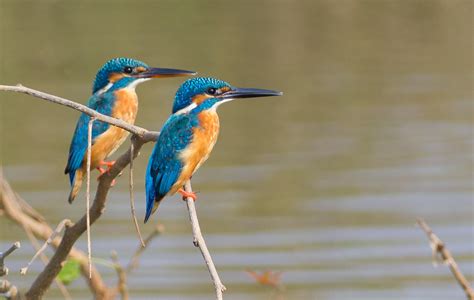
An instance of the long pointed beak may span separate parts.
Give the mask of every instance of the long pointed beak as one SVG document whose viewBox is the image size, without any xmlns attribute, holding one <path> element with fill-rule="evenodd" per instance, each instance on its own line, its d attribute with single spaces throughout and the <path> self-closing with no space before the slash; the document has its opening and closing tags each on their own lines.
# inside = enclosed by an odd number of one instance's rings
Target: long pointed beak
<svg viewBox="0 0 474 300">
<path fill-rule="evenodd" d="M 283 93 L 278 91 L 262 89 L 250 88 L 234 88 L 224 93 L 220 96 L 220 98 L 230 100 L 230 99 L 245 98 L 267 97 L 268 96 L 279 96 L 283 95 Z"/>
<path fill-rule="evenodd" d="M 140 78 L 163 78 L 170 77 L 189 76 L 196 75 L 197 73 L 193 71 L 183 70 L 178 69 L 160 68 L 150 68 L 145 71 L 137 74 L 133 77 Z"/>
</svg>

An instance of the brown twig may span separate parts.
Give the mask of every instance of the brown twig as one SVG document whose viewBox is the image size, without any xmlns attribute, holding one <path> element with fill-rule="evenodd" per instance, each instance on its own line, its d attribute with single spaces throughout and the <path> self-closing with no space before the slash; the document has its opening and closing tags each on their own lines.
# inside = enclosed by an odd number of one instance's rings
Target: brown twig
<svg viewBox="0 0 474 300">
<path fill-rule="evenodd" d="M 456 263 L 452 255 L 443 242 L 439 237 L 435 235 L 431 228 L 428 225 L 422 218 L 418 218 L 417 223 L 420 227 L 426 234 L 430 242 L 430 246 L 432 250 L 434 262 L 438 256 L 444 263 L 449 266 L 451 272 L 455 278 L 466 294 L 468 300 L 474 300 L 474 291 Z"/>
<path fill-rule="evenodd" d="M 161 224 L 157 224 L 154 229 L 148 236 L 144 241 L 144 247 L 140 244 L 131 259 L 128 265 L 127 264 L 126 273 L 128 274 L 138 266 L 138 264 L 139 258 L 141 254 L 148 246 L 153 239 L 157 236 L 164 232 L 164 226 Z"/>
<path fill-rule="evenodd" d="M 192 226 L 193 238 L 193 244 L 200 249 L 202 255 L 204 259 L 215 287 L 216 297 L 217 300 L 223 299 L 223 293 L 226 289 L 222 283 L 220 279 L 219 275 L 216 269 L 211 256 L 207 247 L 200 228 L 194 201 L 191 197 L 187 197 L 186 202 L 189 214 L 189 218 Z M 185 184 L 184 188 L 186 192 L 191 193 L 192 191 L 192 187 L 189 179 Z"/>
</svg>

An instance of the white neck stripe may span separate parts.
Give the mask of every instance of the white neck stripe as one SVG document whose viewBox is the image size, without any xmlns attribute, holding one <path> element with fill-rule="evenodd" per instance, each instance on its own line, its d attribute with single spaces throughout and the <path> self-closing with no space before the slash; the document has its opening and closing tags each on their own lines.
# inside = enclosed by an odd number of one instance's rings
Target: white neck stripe
<svg viewBox="0 0 474 300">
<path fill-rule="evenodd" d="M 147 81 L 151 79 L 152 78 L 141 78 L 135 80 L 125 88 L 128 89 L 135 90 L 136 86 L 141 83 Z M 108 91 L 114 84 L 113 82 L 109 82 L 107 85 L 95 93 L 98 95 L 100 95 Z"/>
<path fill-rule="evenodd" d="M 100 95 L 104 93 L 110 89 L 113 85 L 112 81 L 111 83 L 110 81 L 107 85 L 95 93 L 98 95 Z"/>
<path fill-rule="evenodd" d="M 191 104 L 179 110 L 175 113 L 173 114 L 177 115 L 184 114 L 189 112 L 198 106 L 197 105 L 195 102 L 192 102 Z"/>
</svg>

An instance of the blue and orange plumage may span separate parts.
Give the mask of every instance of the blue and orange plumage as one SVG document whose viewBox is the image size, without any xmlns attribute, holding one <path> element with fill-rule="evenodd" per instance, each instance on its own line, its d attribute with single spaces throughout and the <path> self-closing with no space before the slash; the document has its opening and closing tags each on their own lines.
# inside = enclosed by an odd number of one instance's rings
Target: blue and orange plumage
<svg viewBox="0 0 474 300">
<path fill-rule="evenodd" d="M 93 94 L 86 105 L 102 114 L 123 120 L 133 125 L 138 111 L 138 99 L 135 89 L 138 84 L 154 77 L 166 77 L 191 75 L 195 72 L 181 70 L 152 68 L 140 61 L 128 58 L 115 58 L 104 64 L 97 74 L 94 83 Z M 70 204 L 79 192 L 86 169 L 87 130 L 90 117 L 83 113 L 79 119 L 71 142 L 67 164 L 65 170 L 65 174 L 69 174 L 71 189 L 69 200 Z M 91 169 L 99 168 L 103 165 L 111 165 L 104 162 L 106 158 L 113 154 L 124 141 L 128 135 L 127 131 L 100 121 L 94 121 L 92 131 Z"/>
<path fill-rule="evenodd" d="M 150 157 L 146 173 L 146 210 L 145 223 L 149 219 L 150 215 L 157 209 L 160 202 L 166 195 L 171 195 L 179 191 L 184 193 L 181 188 L 184 184 L 208 158 L 217 140 L 219 129 L 219 120 L 216 110 L 220 104 L 239 98 L 243 98 L 281 95 L 280 92 L 268 90 L 235 88 L 226 82 L 212 78 L 193 78 L 182 84 L 175 97 L 172 114 L 164 125 Z"/>
</svg>

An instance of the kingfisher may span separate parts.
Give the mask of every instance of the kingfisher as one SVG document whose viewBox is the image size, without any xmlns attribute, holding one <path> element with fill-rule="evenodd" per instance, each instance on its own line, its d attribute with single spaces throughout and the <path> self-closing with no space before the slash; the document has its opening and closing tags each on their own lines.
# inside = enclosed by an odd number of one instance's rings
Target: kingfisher
<svg viewBox="0 0 474 300">
<path fill-rule="evenodd" d="M 159 137 L 150 156 L 146 172 L 146 215 L 144 220 L 145 224 L 153 212 L 155 212 L 163 198 L 168 195 L 172 195 L 178 192 L 185 198 L 190 197 L 196 201 L 196 195 L 192 192 L 187 192 L 182 188 L 185 183 L 208 158 L 217 140 L 219 131 L 219 118 L 216 110 L 219 105 L 236 99 L 273 96 L 281 96 L 281 92 L 271 90 L 248 88 L 237 88 L 222 80 L 211 78 L 197 77 L 185 81 L 178 90 L 175 97 L 171 115 L 163 126 Z"/>
<path fill-rule="evenodd" d="M 182 76 L 195 75 L 195 72 L 185 70 L 150 67 L 142 61 L 121 57 L 109 60 L 102 66 L 96 75 L 93 85 L 92 95 L 89 99 L 87 106 L 102 114 L 120 119 L 130 124 L 134 124 L 138 108 L 138 99 L 135 91 L 136 85 L 154 78 L 158 78 Z M 94 121 L 92 129 L 91 169 L 98 169 L 101 175 L 110 170 L 115 161 L 105 161 L 125 140 L 130 132 L 101 121 Z M 72 203 L 80 189 L 87 166 L 88 125 L 90 117 L 82 112 L 77 122 L 70 146 L 68 160 L 65 170 L 65 174 L 69 174 L 71 189 L 68 201 Z"/>
</svg>

